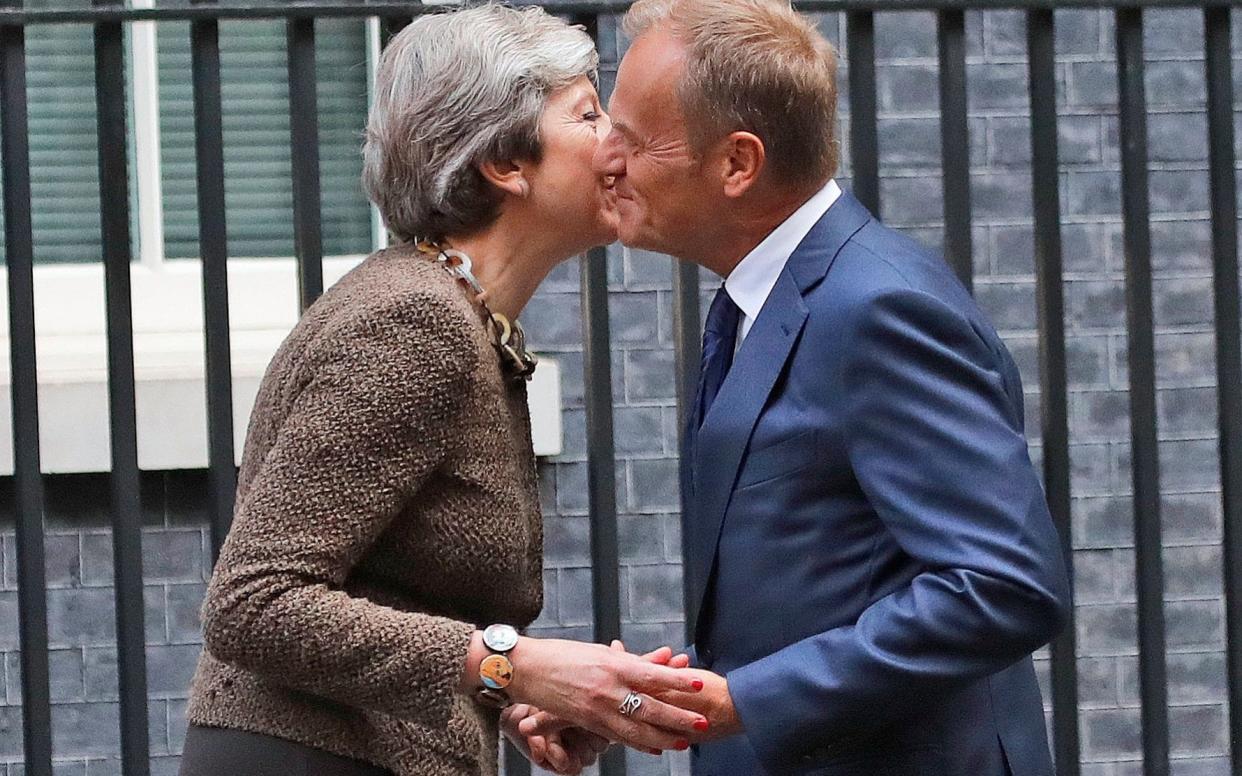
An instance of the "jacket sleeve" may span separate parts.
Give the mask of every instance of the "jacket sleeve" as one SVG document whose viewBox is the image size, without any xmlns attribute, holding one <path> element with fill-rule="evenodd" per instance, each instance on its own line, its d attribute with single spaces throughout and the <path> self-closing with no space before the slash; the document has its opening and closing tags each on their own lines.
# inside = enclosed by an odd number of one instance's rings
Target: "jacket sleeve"
<svg viewBox="0 0 1242 776">
<path fill-rule="evenodd" d="M 401 611 L 346 594 L 343 586 L 352 569 L 443 461 L 449 448 L 459 402 L 478 356 L 463 319 L 432 299 L 373 314 L 307 348 L 310 375 L 236 507 L 233 524 L 210 584 L 203 610 L 205 648 L 215 657 L 255 673 L 272 682 L 346 704 L 435 725 L 447 721 L 474 625 L 427 614 Z"/>
<path fill-rule="evenodd" d="M 923 568 L 907 585 L 871 603 L 853 624 L 811 636 L 728 674 L 729 688 L 751 744 L 772 773 L 795 772 L 800 760 L 826 742 L 863 741 L 917 707 L 918 699 L 937 696 L 1009 666 L 1051 639 L 1068 621 L 1068 580 L 1039 478 L 1029 459 L 1018 410 L 1005 392 L 997 355 L 962 316 L 929 295 L 905 289 L 877 294 L 854 309 L 845 341 L 849 350 L 843 364 L 847 454 L 860 487 L 895 542 Z"/>
</svg>

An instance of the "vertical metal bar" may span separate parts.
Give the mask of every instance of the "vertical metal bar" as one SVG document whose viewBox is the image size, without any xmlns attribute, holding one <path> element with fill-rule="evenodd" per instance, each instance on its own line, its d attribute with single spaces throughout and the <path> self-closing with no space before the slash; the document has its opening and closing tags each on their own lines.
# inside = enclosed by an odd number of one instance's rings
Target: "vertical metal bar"
<svg viewBox="0 0 1242 776">
<path fill-rule="evenodd" d="M 1042 438 L 1045 490 L 1051 513 L 1059 531 L 1066 568 L 1073 570 L 1067 380 L 1062 272 L 1062 248 L 1059 216 L 1058 141 L 1055 86 L 1054 12 L 1050 9 L 1040 9 L 1027 12 L 1028 57 L 1032 121 L 1031 131 L 1035 251 L 1040 365 Z M 1051 645 L 1051 671 L 1054 747 L 1057 773 L 1061 776 L 1078 776 L 1080 753 L 1075 631 L 1072 626 L 1064 628 Z"/>
<path fill-rule="evenodd" d="M 1214 270 L 1214 301 L 1216 321 L 1221 473 L 1224 525 L 1224 564 L 1231 754 L 1235 772 L 1242 764 L 1242 333 L 1238 283 L 1237 226 L 1237 196 L 1235 175 L 1233 85 L 1231 66 L 1231 8 L 1217 7 L 1204 10 L 1208 104 L 1209 150 Z"/>
<path fill-rule="evenodd" d="M 969 138 L 967 112 L 965 31 L 965 15 L 963 10 L 939 11 L 937 18 L 942 152 L 942 172 L 945 226 L 944 254 L 964 285 L 970 290 L 973 285 L 973 261 L 972 257 Z"/>
<path fill-rule="evenodd" d="M 847 17 L 848 79 L 849 83 L 851 167 L 853 192 L 862 204 L 878 217 L 880 212 L 878 153 L 877 104 L 876 68 L 874 40 L 874 14 L 870 11 L 849 11 Z"/>
<path fill-rule="evenodd" d="M 700 272 L 698 266 L 690 262 L 673 259 L 673 330 L 675 353 L 676 395 L 679 439 L 679 465 L 683 479 L 688 475 L 687 469 L 691 464 L 686 455 L 686 438 L 687 424 L 695 398 L 700 367 L 702 327 L 700 306 Z M 682 547 L 683 593 L 686 642 L 692 642 L 694 635 L 698 601 L 693 592 L 696 588 L 690 572 L 693 567 L 688 558 L 688 542 L 683 538 Z M 692 536 L 688 522 L 692 517 L 687 505 L 683 504 L 681 511 L 682 537 Z"/>
<path fill-rule="evenodd" d="M 219 24 L 214 18 L 191 22 L 191 57 L 195 119 L 197 195 L 204 306 L 205 366 L 210 481 L 209 512 L 213 563 L 218 554 L 231 522 L 236 476 L 233 435 L 233 411 L 227 263 L 227 237 L 225 204 Z"/>
<path fill-rule="evenodd" d="M 125 77 L 122 22 L 95 23 L 95 50 L 100 196 L 107 313 L 108 373 L 111 450 L 111 483 L 122 769 L 126 776 L 146 776 L 149 769 L 149 750 L 142 566 L 141 511 L 137 454 L 133 334 L 130 279 L 131 249 L 127 162 Z"/>
<path fill-rule="evenodd" d="M 0 108 L 3 118 L 0 152 L 4 163 L 3 186 L 5 255 L 8 277 L 9 322 L 17 562 L 24 758 L 25 772 L 31 776 L 52 776 L 52 753 L 43 516 L 44 499 L 40 460 L 33 277 L 33 251 L 30 168 L 24 27 L 18 26 L 0 26 Z M 3 2 L 0 6 L 13 7 L 21 2 Z"/>
<path fill-rule="evenodd" d="M 300 302 L 303 311 L 323 292 L 320 175 L 319 167 L 314 17 L 300 17 L 287 20 L 287 34 L 295 254 L 297 258 Z"/>
<path fill-rule="evenodd" d="M 1155 371 L 1144 78 L 1142 10 L 1124 7 L 1116 11 L 1116 41 L 1120 100 L 1119 113 L 1122 171 L 1122 196 L 1126 266 L 1127 323 L 1129 348 L 1130 398 L 1137 578 L 1139 665 L 1145 776 L 1167 776 L 1169 761 L 1159 477 L 1156 417 Z"/>
<path fill-rule="evenodd" d="M 581 302 L 583 309 L 585 407 L 588 450 L 588 496 L 590 514 L 594 640 L 606 644 L 621 637 L 619 559 L 616 493 L 616 474 L 611 367 L 611 347 L 607 277 L 607 251 L 603 246 L 589 250 L 581 262 Z M 623 747 L 612 747 L 599 759 L 600 776 L 623 776 L 626 771 L 625 752 Z M 570 21 L 582 25 L 597 44 L 599 40 L 599 20 L 597 14 L 578 14 Z"/>
<path fill-rule="evenodd" d="M 606 249 L 594 248 L 584 257 L 581 267 L 581 290 L 583 307 L 586 426 L 588 445 L 588 477 L 591 542 L 594 636 L 595 641 L 606 644 L 621 637 L 616 493 L 615 488 L 616 469 L 614 439 Z M 601 775 L 618 776 L 625 773 L 624 750 L 615 746 L 601 758 Z"/>
<path fill-rule="evenodd" d="M 503 776 L 531 776 L 531 763 L 509 740 L 503 739 Z"/>
<path fill-rule="evenodd" d="M 381 48 L 386 47 L 389 41 L 398 33 L 412 22 L 412 17 L 406 16 L 400 17 L 385 17 L 381 19 Z"/>
</svg>

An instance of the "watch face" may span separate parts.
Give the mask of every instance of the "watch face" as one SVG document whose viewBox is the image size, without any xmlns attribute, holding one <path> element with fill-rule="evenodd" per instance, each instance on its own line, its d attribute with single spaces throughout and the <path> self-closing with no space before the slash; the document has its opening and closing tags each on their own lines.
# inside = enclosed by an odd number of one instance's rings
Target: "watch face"
<svg viewBox="0 0 1242 776">
<path fill-rule="evenodd" d="M 511 683 L 513 676 L 513 667 L 510 661 L 503 655 L 491 655 L 483 660 L 479 667 L 480 679 L 487 688 L 495 690 L 503 690 Z"/>
<path fill-rule="evenodd" d="M 511 650 L 515 647 L 518 640 L 518 633 L 512 626 L 501 624 L 492 624 L 483 632 L 483 642 L 491 651 L 504 653 Z"/>
</svg>

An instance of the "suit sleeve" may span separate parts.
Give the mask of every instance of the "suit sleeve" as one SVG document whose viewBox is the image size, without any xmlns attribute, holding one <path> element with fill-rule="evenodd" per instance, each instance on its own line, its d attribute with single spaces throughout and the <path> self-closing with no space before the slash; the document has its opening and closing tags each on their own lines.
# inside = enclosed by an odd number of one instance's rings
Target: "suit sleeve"
<svg viewBox="0 0 1242 776">
<path fill-rule="evenodd" d="M 312 373 L 237 505 L 234 521 L 211 582 L 203 611 L 205 646 L 214 657 L 246 669 L 274 683 L 353 706 L 440 726 L 447 720 L 474 625 L 428 614 L 401 611 L 350 595 L 343 587 L 353 568 L 447 457 L 458 405 L 478 355 L 464 325 L 430 299 L 431 304 L 373 314 L 317 346 L 307 357 Z"/>
<path fill-rule="evenodd" d="M 845 444 L 854 475 L 880 520 L 901 548 L 923 568 L 907 585 L 871 603 L 853 624 L 814 635 L 728 674 L 729 688 L 753 748 L 772 773 L 794 772 L 800 759 L 826 742 L 864 741 L 912 710 L 918 699 L 935 697 L 1010 665 L 1051 639 L 1068 621 L 1068 580 L 1039 478 L 1030 461 L 1017 410 L 1005 391 L 997 357 L 966 319 L 936 299 L 914 290 L 887 291 L 862 302 L 851 316 L 844 362 Z"/>
</svg>

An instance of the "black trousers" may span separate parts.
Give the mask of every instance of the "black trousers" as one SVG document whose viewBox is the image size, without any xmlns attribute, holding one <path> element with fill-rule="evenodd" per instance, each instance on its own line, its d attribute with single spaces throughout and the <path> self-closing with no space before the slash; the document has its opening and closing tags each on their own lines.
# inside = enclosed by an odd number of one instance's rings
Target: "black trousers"
<svg viewBox="0 0 1242 776">
<path fill-rule="evenodd" d="M 187 733 L 178 776 L 392 776 L 391 772 L 379 767 L 272 736 L 234 730 L 194 726 L 190 725 Z"/>
</svg>

